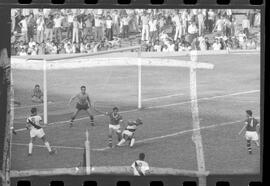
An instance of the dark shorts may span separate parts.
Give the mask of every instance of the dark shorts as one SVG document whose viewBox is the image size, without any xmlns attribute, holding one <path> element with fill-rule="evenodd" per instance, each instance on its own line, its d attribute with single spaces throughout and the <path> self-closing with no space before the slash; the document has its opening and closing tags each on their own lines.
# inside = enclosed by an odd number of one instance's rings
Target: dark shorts
<svg viewBox="0 0 270 186">
<path fill-rule="evenodd" d="M 77 103 L 76 108 L 79 110 L 85 110 L 89 109 L 89 105 L 87 104 L 82 105 L 82 104 Z"/>
</svg>

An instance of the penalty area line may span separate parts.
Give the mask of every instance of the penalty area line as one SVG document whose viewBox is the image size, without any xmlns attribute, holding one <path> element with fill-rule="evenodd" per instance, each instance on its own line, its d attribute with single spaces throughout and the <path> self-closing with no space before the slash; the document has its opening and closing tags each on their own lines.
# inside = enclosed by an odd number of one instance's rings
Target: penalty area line
<svg viewBox="0 0 270 186">
<path fill-rule="evenodd" d="M 150 141 L 159 140 L 164 138 L 173 137 L 179 135 L 185 134 L 191 132 L 202 130 L 218 127 L 224 126 L 231 125 L 238 123 L 243 122 L 243 120 L 239 120 L 231 122 L 226 122 L 218 124 L 215 124 L 199 128 L 200 129 L 193 129 L 185 130 L 169 134 L 155 137 L 149 138 L 144 139 L 136 141 L 135 144 L 145 143 Z M 94 151 L 104 151 L 110 149 L 109 147 L 103 147 L 105 148 L 93 149 L 90 150 Z"/>
<path fill-rule="evenodd" d="M 249 90 L 251 91 L 246 91 L 238 92 L 227 94 L 215 96 L 209 97 L 198 98 L 197 101 L 211 100 L 213 99 L 226 97 L 235 96 L 246 94 L 257 93 L 261 91 L 259 90 Z M 163 108 L 168 107 L 181 105 L 190 103 L 193 101 L 191 100 L 187 100 L 189 101 L 184 101 L 182 102 L 169 104 L 153 106 L 144 108 L 145 110 L 150 109 Z M 71 120 L 66 120 L 68 121 L 62 121 L 54 122 L 47 124 L 47 126 L 51 126 L 52 125 L 68 123 Z M 136 112 L 139 110 L 137 109 L 131 109 L 133 110 L 122 111 L 118 113 L 127 113 Z M 76 119 L 73 121 L 79 121 L 87 119 L 89 119 L 89 117 L 83 117 L 81 118 Z M 24 131 L 28 130 L 25 128 L 19 128 L 21 129 L 17 129 L 16 132 Z M 95 117 L 100 117 L 105 115 L 102 114 L 98 114 L 100 115 L 96 115 Z"/>
<path fill-rule="evenodd" d="M 156 97 L 143 99 L 142 101 L 146 101 L 144 102 L 149 101 L 150 101 L 158 99 L 162 99 L 174 97 L 181 96 L 185 95 L 182 93 L 180 94 L 173 94 L 165 96 Z"/>
</svg>

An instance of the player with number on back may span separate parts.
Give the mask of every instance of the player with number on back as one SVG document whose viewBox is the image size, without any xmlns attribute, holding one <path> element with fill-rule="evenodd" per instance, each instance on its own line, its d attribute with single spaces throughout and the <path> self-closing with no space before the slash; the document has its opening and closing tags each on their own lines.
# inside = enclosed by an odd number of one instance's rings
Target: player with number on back
<svg viewBox="0 0 270 186">
<path fill-rule="evenodd" d="M 86 88 L 85 86 L 81 86 L 81 92 L 76 95 L 70 99 L 69 103 L 70 105 L 73 101 L 73 100 L 77 98 L 78 100 L 76 106 L 76 110 L 72 116 L 71 120 L 70 121 L 70 127 L 72 127 L 75 119 L 80 110 L 85 110 L 89 116 L 90 118 L 90 123 L 93 127 L 94 125 L 94 118 L 92 114 L 90 113 L 89 109 L 91 106 L 91 102 L 89 96 L 86 92 Z"/>
<path fill-rule="evenodd" d="M 29 147 L 28 156 L 31 156 L 32 155 L 33 143 L 37 137 L 41 139 L 42 139 L 50 154 L 54 154 L 56 151 L 53 149 L 51 147 L 49 143 L 46 139 L 46 137 L 43 128 L 41 127 L 41 123 L 40 123 L 42 120 L 41 116 L 37 115 L 37 110 L 36 108 L 32 108 L 31 111 L 31 116 L 27 118 L 27 125 L 26 127 L 29 131 L 30 129 L 30 140 Z"/>
<path fill-rule="evenodd" d="M 245 121 L 245 125 L 241 130 L 239 133 L 239 135 L 244 131 L 242 130 L 246 129 L 245 137 L 247 141 L 247 146 L 249 155 L 250 154 L 252 154 L 252 151 L 251 142 L 254 141 L 258 147 L 259 145 L 259 139 L 257 131 L 258 126 L 259 128 L 259 123 L 257 119 L 255 119 L 252 115 L 252 111 L 247 109 L 246 114 L 247 119 Z"/>
<path fill-rule="evenodd" d="M 123 121 L 123 120 L 122 116 L 118 113 L 119 109 L 116 107 L 114 107 L 112 112 L 105 112 L 105 113 L 100 111 L 95 108 L 94 109 L 98 112 L 107 116 L 109 116 L 110 120 L 109 126 L 108 145 L 111 149 L 113 147 L 112 138 L 114 136 L 112 136 L 114 132 L 116 133 L 118 140 L 119 143 L 122 137 L 121 134 L 121 125 L 120 125 Z"/>
<path fill-rule="evenodd" d="M 129 144 L 131 148 L 132 148 L 135 142 L 135 137 L 134 135 L 136 130 L 138 126 L 143 124 L 142 120 L 139 118 L 135 121 L 128 121 L 128 124 L 125 129 L 122 133 L 122 137 L 121 141 L 116 145 L 119 146 L 123 146 L 123 144 L 127 141 L 129 141 Z"/>
</svg>

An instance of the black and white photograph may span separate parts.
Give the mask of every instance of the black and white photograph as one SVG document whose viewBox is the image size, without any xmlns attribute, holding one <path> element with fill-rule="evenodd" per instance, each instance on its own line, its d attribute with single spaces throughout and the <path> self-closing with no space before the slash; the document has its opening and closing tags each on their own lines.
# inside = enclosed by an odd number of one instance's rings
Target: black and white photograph
<svg viewBox="0 0 270 186">
<path fill-rule="evenodd" d="M 260 120 L 261 112 L 261 15 L 260 9 L 52 9 L 12 8 L 11 13 L 11 86 L 12 98 L 10 115 L 12 124 L 11 150 L 10 154 L 11 176 L 18 177 L 32 175 L 68 174 L 77 175 L 93 175 L 97 174 L 142 176 L 153 175 L 183 175 L 187 176 L 198 175 L 202 177 L 213 174 L 261 174 L 261 150 L 260 132 L 263 125 Z"/>
</svg>

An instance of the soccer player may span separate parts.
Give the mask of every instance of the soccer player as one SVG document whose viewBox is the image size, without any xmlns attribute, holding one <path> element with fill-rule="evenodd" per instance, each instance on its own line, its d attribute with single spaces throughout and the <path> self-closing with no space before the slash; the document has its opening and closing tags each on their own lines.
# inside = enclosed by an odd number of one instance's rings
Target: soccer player
<svg viewBox="0 0 270 186">
<path fill-rule="evenodd" d="M 124 122 L 123 121 L 123 120 L 122 116 L 118 113 L 119 109 L 116 107 L 114 107 L 112 112 L 106 112 L 105 115 L 109 116 L 110 120 L 109 126 L 108 145 L 110 147 L 112 147 L 112 136 L 114 132 L 115 132 L 118 138 L 118 143 L 121 139 L 121 128 L 120 123 Z"/>
<path fill-rule="evenodd" d="M 257 131 L 258 126 L 259 128 L 259 123 L 252 115 L 252 111 L 247 109 L 246 114 L 247 119 L 245 121 L 245 125 L 239 133 L 239 135 L 241 134 L 244 129 L 246 129 L 245 137 L 247 141 L 247 146 L 249 155 L 250 154 L 252 154 L 252 151 L 251 142 L 254 141 L 258 147 L 259 145 L 259 139 Z"/>
<path fill-rule="evenodd" d="M 128 124 L 125 129 L 122 133 L 122 137 L 121 141 L 116 145 L 119 146 L 123 146 L 123 144 L 127 141 L 131 142 L 129 144 L 131 148 L 132 148 L 135 142 L 135 138 L 134 135 L 137 128 L 137 126 L 141 125 L 144 123 L 141 121 L 142 120 L 138 118 L 136 121 L 128 121 Z"/>
<path fill-rule="evenodd" d="M 27 125 L 26 127 L 29 131 L 30 129 L 30 140 L 29 147 L 28 156 L 31 156 L 32 155 L 33 143 L 35 141 L 36 137 L 41 138 L 48 150 L 50 154 L 54 154 L 56 151 L 53 149 L 51 147 L 49 143 L 46 138 L 43 128 L 41 127 L 41 123 L 40 123 L 42 120 L 41 116 L 37 115 L 37 108 L 31 108 L 31 116 L 27 118 Z"/>
<path fill-rule="evenodd" d="M 76 95 L 70 99 L 69 103 L 70 105 L 73 101 L 73 100 L 77 98 L 78 100 L 76 106 L 76 110 L 72 116 L 71 120 L 70 121 L 70 127 L 74 126 L 73 125 L 73 122 L 80 110 L 85 110 L 89 116 L 90 118 L 90 123 L 93 127 L 94 125 L 94 118 L 92 114 L 90 113 L 89 109 L 91 106 L 91 102 L 89 96 L 86 92 L 86 86 L 81 86 L 81 92 Z"/>
<path fill-rule="evenodd" d="M 139 156 L 139 160 L 136 160 L 131 166 L 133 170 L 134 175 L 137 176 L 142 176 L 146 175 L 150 173 L 150 169 L 148 164 L 145 160 L 144 162 L 145 158 L 145 154 L 144 153 L 140 153 Z"/>
<path fill-rule="evenodd" d="M 119 143 L 122 137 L 121 134 L 121 128 L 120 123 L 123 123 L 123 119 L 121 115 L 117 112 L 120 110 L 116 107 L 114 107 L 112 112 L 104 112 L 106 113 L 96 110 L 98 109 L 94 109 L 98 112 L 107 116 L 109 116 L 110 120 L 109 126 L 108 145 L 111 149 L 113 146 L 112 141 L 112 137 L 113 133 L 117 133 L 116 134 L 118 138 L 118 141 Z"/>
</svg>

